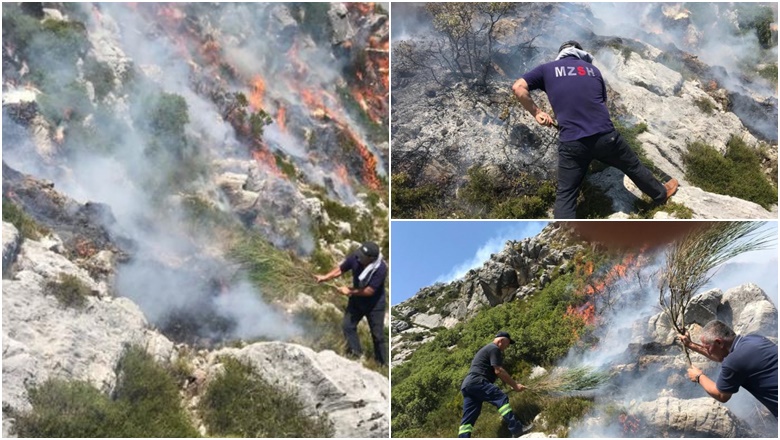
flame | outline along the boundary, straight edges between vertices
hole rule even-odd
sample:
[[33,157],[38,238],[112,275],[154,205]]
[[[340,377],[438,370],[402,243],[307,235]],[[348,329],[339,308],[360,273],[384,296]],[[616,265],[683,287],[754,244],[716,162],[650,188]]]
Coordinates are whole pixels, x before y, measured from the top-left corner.
[[379,189],[381,185],[378,177],[376,173],[377,160],[375,156],[370,152],[366,146],[352,131],[345,127],[344,130],[358,150],[358,152],[363,160],[362,175],[364,184],[370,188],[375,190]]
[[279,126],[279,127],[282,132],[286,132],[286,111],[285,107],[280,105],[279,109],[278,109],[276,121]]
[[339,164],[336,168],[336,173],[335,174],[338,179],[343,185],[348,186],[349,186],[348,171],[345,165],[341,164]]
[[253,149],[251,153],[253,157],[258,163],[262,167],[277,177],[286,178],[286,177],[277,166],[276,159],[275,157],[267,147],[263,146],[258,146],[257,148]]
[[249,101],[250,104],[254,110],[258,110],[262,109],[263,98],[265,93],[265,85],[264,81],[262,77],[257,74],[253,79],[251,85],[252,90],[250,94]]

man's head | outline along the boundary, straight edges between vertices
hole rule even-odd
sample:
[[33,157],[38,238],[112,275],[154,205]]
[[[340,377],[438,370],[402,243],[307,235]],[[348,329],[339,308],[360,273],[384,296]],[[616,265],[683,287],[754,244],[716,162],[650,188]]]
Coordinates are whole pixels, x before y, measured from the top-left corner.
[[515,342],[511,338],[508,332],[500,331],[496,335],[493,341],[499,348],[503,352],[507,347]]
[[560,46],[558,53],[569,47],[573,47],[580,50],[584,50],[583,49],[579,42],[578,42],[574,40],[570,40],[565,42]]
[[367,265],[377,260],[380,251],[377,244],[373,242],[365,242],[359,247],[357,255],[362,265]]
[[707,351],[710,356],[720,362],[728,355],[732,344],[736,336],[733,330],[723,322],[714,319],[703,327],[700,337],[701,344]]

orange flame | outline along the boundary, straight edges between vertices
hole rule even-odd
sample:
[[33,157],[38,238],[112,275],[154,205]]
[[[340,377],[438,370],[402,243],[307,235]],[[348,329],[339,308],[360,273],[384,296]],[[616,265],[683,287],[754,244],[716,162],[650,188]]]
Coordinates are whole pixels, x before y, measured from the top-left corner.
[[285,178],[285,176],[277,166],[276,159],[269,149],[261,145],[260,147],[253,149],[251,153],[254,159],[265,169],[275,176]]
[[342,164],[339,164],[336,168],[336,176],[340,182],[346,186],[349,186],[348,173],[347,167]]
[[263,99],[265,92],[265,84],[262,77],[257,75],[253,78],[251,86],[252,88],[249,100],[250,104],[254,110],[258,110],[262,109],[262,105]]
[[277,113],[277,123],[279,127],[282,132],[286,132],[286,111],[285,107],[284,107],[280,105],[280,106]]
[[376,167],[378,162],[376,158],[351,130],[345,128],[346,133],[348,134],[356,147],[363,161],[362,175],[364,183],[370,188],[376,190],[380,189],[380,182],[376,172]]

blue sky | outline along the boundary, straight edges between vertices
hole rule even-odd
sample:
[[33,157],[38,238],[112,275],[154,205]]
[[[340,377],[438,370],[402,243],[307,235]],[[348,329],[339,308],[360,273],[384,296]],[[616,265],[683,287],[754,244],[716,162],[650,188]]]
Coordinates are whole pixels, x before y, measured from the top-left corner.
[[422,288],[438,282],[450,282],[463,276],[469,269],[481,266],[489,257],[491,253],[500,252],[507,240],[518,240],[537,235],[548,222],[510,221],[391,221],[391,304],[395,305],[409,298]]
[[[396,305],[412,296],[422,288],[438,282],[450,282],[463,276],[469,269],[479,267],[494,253],[499,252],[508,240],[518,240],[538,234],[548,222],[510,221],[403,221],[393,220],[391,224],[391,304]],[[749,282],[759,285],[777,307],[778,301],[778,257],[777,242],[778,222],[767,222],[765,227],[773,232],[775,243],[771,249],[743,254],[730,261],[715,274],[705,289],[716,287],[724,290]]]

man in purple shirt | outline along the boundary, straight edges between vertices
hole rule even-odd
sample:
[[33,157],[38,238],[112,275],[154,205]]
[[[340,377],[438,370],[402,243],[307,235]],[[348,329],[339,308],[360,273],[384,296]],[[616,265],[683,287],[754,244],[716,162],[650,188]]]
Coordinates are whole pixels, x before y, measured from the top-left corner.
[[613,126],[606,104],[606,87],[600,71],[591,63],[593,59],[576,41],[567,41],[560,48],[556,60],[539,66],[524,75],[513,84],[513,91],[525,109],[531,113],[540,125],[549,126],[554,124],[552,117],[538,108],[530,94],[531,90],[541,90],[546,92],[557,118],[560,129],[559,139],[558,186],[554,212],[555,218],[575,218],[577,197],[590,162],[595,159],[617,168],[627,175],[640,189],[657,203],[663,203],[676,192],[678,184],[677,179],[671,179],[665,184],[660,183],[642,163]]
[[342,294],[349,297],[342,327],[347,342],[349,354],[359,358],[363,352],[357,332],[357,325],[363,317],[367,318],[373,341],[375,360],[382,365],[386,365],[388,353],[385,338],[384,324],[386,307],[385,288],[384,286],[388,271],[387,265],[383,260],[378,245],[373,242],[364,242],[357,251],[349,256],[338,266],[325,275],[315,275],[318,283],[330,280],[350,271],[353,279],[352,288],[343,286],[339,289]]

